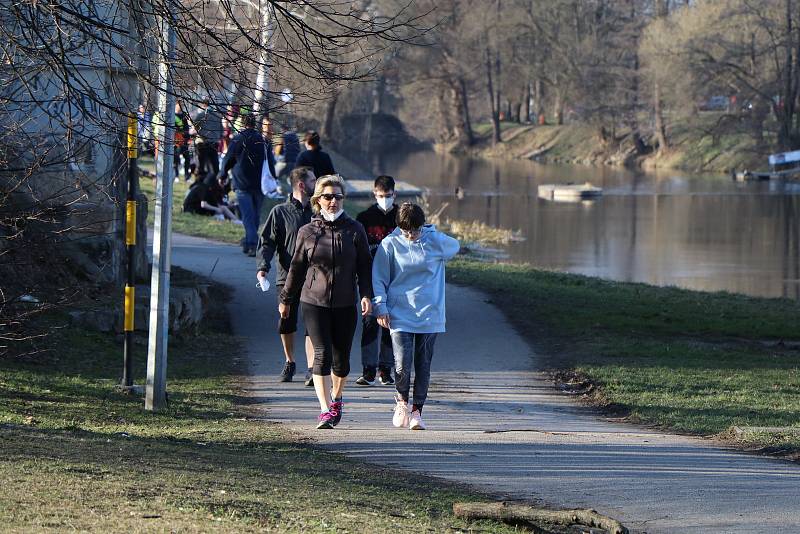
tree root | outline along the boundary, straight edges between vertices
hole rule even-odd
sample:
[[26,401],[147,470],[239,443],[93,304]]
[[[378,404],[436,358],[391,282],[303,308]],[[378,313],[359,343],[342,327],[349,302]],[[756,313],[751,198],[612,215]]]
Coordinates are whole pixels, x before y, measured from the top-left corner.
[[454,514],[458,517],[471,520],[484,519],[492,519],[511,524],[529,524],[536,527],[544,523],[567,525],[577,524],[604,529],[611,534],[628,534],[628,529],[612,518],[602,515],[591,509],[581,510],[547,510],[524,505],[510,504],[503,502],[494,502],[490,503],[453,503]]

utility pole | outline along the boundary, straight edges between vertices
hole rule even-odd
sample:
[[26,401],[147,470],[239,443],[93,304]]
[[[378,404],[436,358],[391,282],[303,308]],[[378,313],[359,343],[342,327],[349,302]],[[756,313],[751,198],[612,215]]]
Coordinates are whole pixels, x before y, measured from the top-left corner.
[[127,141],[128,167],[128,178],[126,202],[126,227],[125,236],[127,251],[126,282],[124,292],[124,333],[123,358],[123,375],[121,383],[123,390],[131,391],[133,387],[132,361],[135,297],[135,283],[136,279],[135,266],[135,255],[137,220],[136,192],[138,149],[138,123],[136,114],[131,113],[128,118]]
[[268,93],[269,89],[268,72],[268,65],[269,57],[268,48],[270,45],[272,32],[269,2],[260,0],[258,4],[258,9],[260,17],[261,45],[254,98],[253,113],[256,114],[268,111]]
[[156,169],[157,178],[153,246],[153,264],[151,280],[150,315],[145,408],[148,412],[158,410],[166,406],[166,379],[169,325],[169,298],[171,263],[171,214],[173,195],[173,164],[175,121],[175,99],[173,79],[173,64],[176,53],[176,32],[170,20],[170,13],[162,13],[160,22],[162,37],[160,45],[159,94],[158,106],[163,124]]

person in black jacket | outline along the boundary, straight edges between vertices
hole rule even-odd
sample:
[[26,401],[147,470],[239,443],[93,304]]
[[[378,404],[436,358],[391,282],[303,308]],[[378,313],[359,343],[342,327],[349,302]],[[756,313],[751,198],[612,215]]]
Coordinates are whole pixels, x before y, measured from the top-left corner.
[[225,204],[224,200],[226,181],[218,179],[215,174],[209,173],[203,181],[197,181],[193,183],[184,200],[183,207],[183,212],[211,216],[220,216],[239,224],[243,224],[236,216]]
[[[388,330],[379,326],[375,315],[369,315],[362,318],[361,359],[364,373],[356,380],[356,384],[364,386],[374,385],[377,373],[381,384],[386,385],[394,384],[391,371],[394,360],[391,336]],[[373,192],[377,202],[357,215],[357,221],[363,225],[367,234],[371,255],[374,256],[381,241],[396,228],[397,207],[394,203],[395,196],[395,180],[390,176],[382,175],[375,178]]]
[[243,243],[243,252],[251,257],[255,257],[258,238],[259,219],[263,196],[261,189],[261,171],[267,154],[265,141],[260,133],[255,130],[256,124],[256,115],[249,114],[244,117],[244,129],[234,137],[222,162],[218,177],[224,177],[232,168],[232,182],[245,230],[245,237]]
[[333,175],[336,173],[329,155],[321,149],[319,134],[315,131],[307,131],[304,137],[304,142],[306,149],[298,155],[295,166],[309,166],[313,168],[315,174],[318,178],[328,175]]
[[357,322],[356,302],[360,300],[360,311],[362,316],[369,314],[372,306],[371,259],[366,234],[362,225],[347,215],[343,210],[344,182],[338,175],[318,178],[312,198],[312,207],[318,214],[298,232],[295,250],[283,290],[280,296],[279,312],[282,318],[288,318],[291,308],[300,305],[314,349],[313,383],[321,409],[316,428],[331,429],[341,420],[343,408],[342,393],[349,370],[350,351]]
[[[311,221],[312,215],[309,199],[314,190],[316,179],[310,167],[299,167],[294,169],[290,176],[292,188],[292,196],[272,209],[260,231],[260,236],[257,254],[257,278],[260,282],[268,273],[273,256],[277,255],[276,287],[278,294],[282,292],[295,248],[295,242],[299,229]],[[278,329],[286,360],[280,379],[283,383],[291,381],[296,369],[294,354],[294,335],[297,329],[298,315],[298,306],[293,306],[288,317],[279,319]],[[313,363],[313,348],[306,332],[305,342],[308,370],[306,377],[306,386],[313,385],[312,371]]]

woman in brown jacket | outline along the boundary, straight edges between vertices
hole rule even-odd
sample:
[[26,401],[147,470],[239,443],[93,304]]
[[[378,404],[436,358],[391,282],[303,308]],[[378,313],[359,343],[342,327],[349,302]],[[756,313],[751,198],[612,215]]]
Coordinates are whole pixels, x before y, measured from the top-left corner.
[[291,306],[301,305],[306,326],[314,348],[313,384],[321,407],[317,428],[331,429],[340,421],[343,409],[342,393],[349,370],[350,351],[358,317],[356,306],[360,293],[360,309],[362,317],[370,313],[373,294],[371,279],[371,260],[366,233],[362,225],[343,212],[344,182],[338,175],[327,175],[317,180],[311,204],[315,214],[310,223],[300,228],[296,241],[295,250],[285,284],[280,296],[279,312],[282,318],[288,317]]

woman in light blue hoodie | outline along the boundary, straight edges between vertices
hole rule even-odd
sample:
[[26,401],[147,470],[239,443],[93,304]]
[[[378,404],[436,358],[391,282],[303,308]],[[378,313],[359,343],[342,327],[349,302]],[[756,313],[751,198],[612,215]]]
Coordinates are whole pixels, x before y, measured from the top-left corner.
[[[381,242],[373,261],[373,276],[374,302],[379,325],[390,330],[395,361],[397,394],[393,423],[396,427],[408,426],[414,430],[425,430],[421,414],[430,382],[430,367],[437,334],[445,331],[445,262],[456,255],[460,247],[457,240],[437,231],[433,225],[425,225],[425,213],[418,205],[407,202],[400,206],[397,216],[398,227]],[[412,362],[414,369],[414,388],[412,409],[409,417],[408,407]]]

